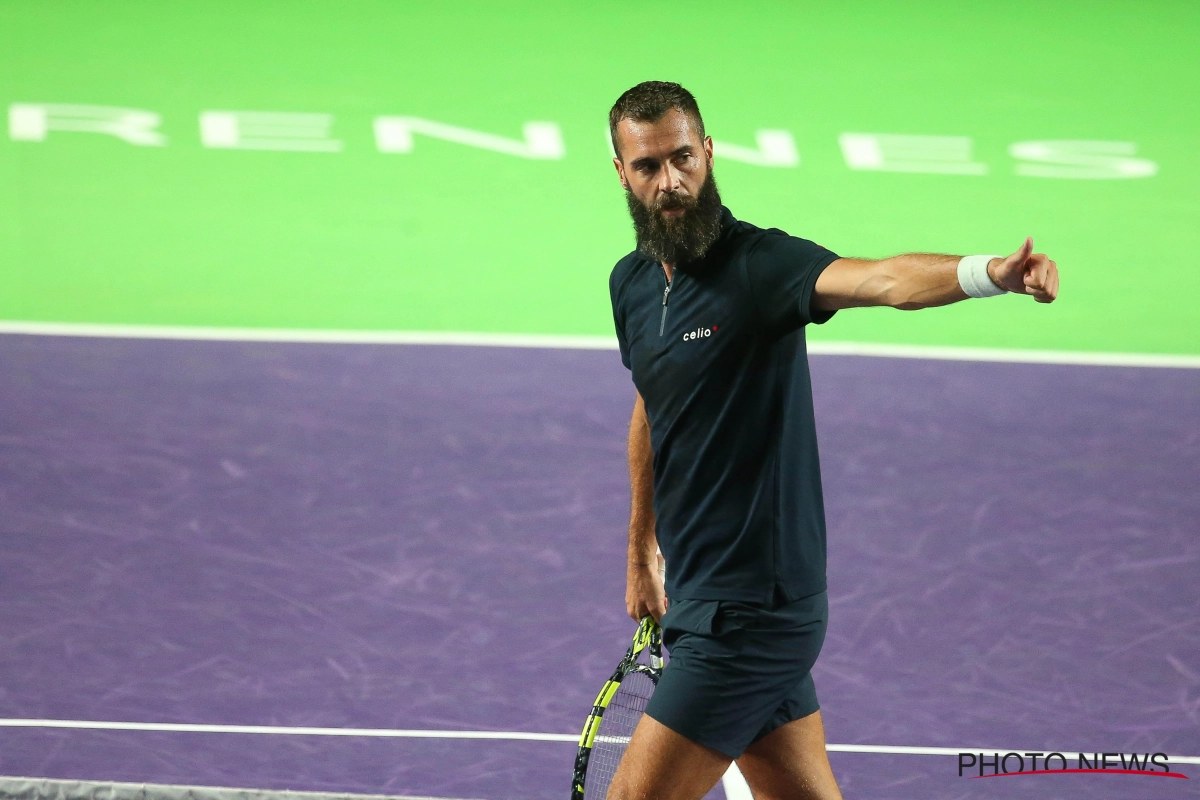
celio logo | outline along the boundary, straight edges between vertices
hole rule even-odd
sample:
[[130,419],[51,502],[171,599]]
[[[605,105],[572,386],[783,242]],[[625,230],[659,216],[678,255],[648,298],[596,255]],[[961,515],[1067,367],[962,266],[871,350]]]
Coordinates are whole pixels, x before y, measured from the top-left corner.
[[1051,753],[1037,752],[981,753],[959,752],[958,757],[958,776],[963,777],[967,773],[979,770],[972,778],[990,778],[1023,775],[1104,774],[1188,779],[1187,775],[1172,771],[1169,764],[1169,757],[1163,753],[1145,754],[1105,753],[1076,753],[1076,766],[1071,766],[1066,755],[1056,752]]
[[709,328],[699,328],[693,331],[683,334],[682,340],[686,341],[705,338],[709,337],[718,330],[718,326],[715,325]]

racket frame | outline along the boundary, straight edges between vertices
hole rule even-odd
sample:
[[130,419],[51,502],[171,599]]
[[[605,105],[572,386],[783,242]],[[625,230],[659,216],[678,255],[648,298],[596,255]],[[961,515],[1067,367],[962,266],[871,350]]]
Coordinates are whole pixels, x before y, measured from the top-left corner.
[[[649,615],[642,619],[630,646],[617,668],[600,691],[585,724],[580,739],[574,769],[571,800],[584,800],[586,774],[593,746],[602,722],[604,713],[625,678],[632,673],[644,673],[656,686],[662,673],[662,634],[658,623]],[[638,663],[638,659],[644,651],[648,651],[650,664]]]

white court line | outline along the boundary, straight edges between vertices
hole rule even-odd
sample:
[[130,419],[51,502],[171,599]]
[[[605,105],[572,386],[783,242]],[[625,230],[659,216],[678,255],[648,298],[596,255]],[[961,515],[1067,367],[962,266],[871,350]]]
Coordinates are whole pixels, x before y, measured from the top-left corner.
[[[263,734],[284,735],[377,737],[382,738],[469,739],[563,742],[577,743],[580,735],[527,732],[471,731],[396,729],[308,727],[100,721],[36,719],[0,719],[0,728],[40,728],[166,732]],[[1058,752],[1070,759],[1078,758],[1079,751],[1037,750],[1033,749],[965,747],[961,748],[827,744],[828,752],[913,755],[956,755],[960,753]],[[1170,762],[1200,765],[1200,756],[1167,756]],[[1091,751],[1085,751],[1085,755],[1091,756]]]
[[1200,369],[1200,356],[1128,353],[985,348],[820,341],[809,341],[807,350],[812,354],[968,361],[1054,364],[1098,366],[1114,366]]
[[616,337],[602,336],[480,333],[431,331],[387,331],[170,326],[10,321],[0,320],[0,334],[12,334],[112,338],[317,343],[374,344],[413,344],[609,350],[617,349]]
[[0,719],[0,728],[43,728],[170,732],[257,734],[315,736],[337,736],[393,738],[523,740],[532,741],[578,742],[580,735],[524,732],[466,731],[308,727],[171,723],[151,723],[106,721],[28,719]]
[[336,791],[332,792],[284,789],[280,790],[210,786],[55,779],[29,776],[0,776],[0,797],[9,798],[45,797],[58,798],[84,797],[89,798],[109,798],[130,797],[143,799],[149,797],[180,797],[195,800],[202,798],[226,797],[246,799],[259,797],[280,798],[287,800],[471,800],[440,797],[404,795],[378,795]]
[[[43,322],[0,320],[0,333],[35,335],[110,338],[365,344],[408,344],[604,350],[617,349],[616,338],[608,336],[517,334],[423,331],[378,331],[130,325]],[[1101,352],[1011,349],[820,341],[810,341],[807,348],[811,354],[974,361],[1200,369],[1200,356]]]

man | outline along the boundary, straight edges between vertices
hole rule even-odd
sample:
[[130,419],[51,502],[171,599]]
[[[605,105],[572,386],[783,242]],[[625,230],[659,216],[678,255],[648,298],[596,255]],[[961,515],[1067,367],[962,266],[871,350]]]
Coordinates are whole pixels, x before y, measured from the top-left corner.
[[[841,798],[825,752],[824,732],[810,671],[823,642],[826,620],[825,529],[804,325],[825,322],[839,309],[870,306],[919,309],[1006,292],[1024,293],[1041,302],[1053,302],[1058,290],[1057,266],[1043,254],[1033,254],[1030,238],[1009,257],[908,254],[876,261],[840,257],[815,243],[737,221],[722,205],[713,174],[713,150],[694,97],[677,83],[645,82],[622,94],[609,114],[616,172],[626,191],[638,248],[616,264],[609,282],[620,351],[637,389],[628,446],[632,491],[626,602],[630,616],[660,619],[671,659],[610,787],[609,800],[698,800],[736,759],[756,798]],[[665,589],[656,567],[656,546],[669,565]]]

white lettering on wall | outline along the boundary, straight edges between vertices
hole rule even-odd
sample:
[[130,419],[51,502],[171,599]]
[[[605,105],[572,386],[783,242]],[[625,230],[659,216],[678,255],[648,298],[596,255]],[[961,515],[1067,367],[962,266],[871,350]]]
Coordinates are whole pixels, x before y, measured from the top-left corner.
[[[788,130],[760,129],[756,133],[756,148],[714,140],[714,157],[766,167],[797,167],[800,163],[800,157],[793,136]],[[616,153],[612,145],[611,136],[606,126],[604,136],[610,153],[615,159]]]
[[1159,167],[1154,161],[1133,157],[1137,151],[1136,143],[1127,142],[1078,140],[1043,140],[1018,142],[1009,147],[1009,154],[1019,161],[1015,169],[1019,176],[1066,179],[1121,179],[1151,177],[1157,173]]
[[164,146],[167,138],[156,130],[161,121],[159,114],[145,110],[104,106],[63,104],[16,103],[9,106],[8,115],[10,138],[17,141],[44,141],[51,130],[108,134],[135,146]]
[[202,111],[199,120],[201,142],[205,147],[220,149],[292,151],[313,152],[341,152],[342,141],[329,137],[334,117],[328,114],[242,111],[214,111]]
[[797,167],[800,163],[800,157],[792,134],[785,130],[761,129],[756,132],[757,149],[715,140],[713,142],[714,158],[721,158],[766,167]]
[[376,117],[374,124],[377,148],[384,153],[412,153],[415,147],[414,133],[441,140],[529,159],[559,160],[565,157],[565,147],[560,127],[555,122],[533,121],[523,124],[523,139],[513,139],[416,117],[396,116]]
[[[207,148],[317,152],[341,152],[344,142],[330,137],[334,119],[331,114],[211,110],[199,113],[200,142]],[[971,137],[866,133],[842,133],[838,139],[845,163],[851,170],[963,175],[987,175],[989,165],[974,160]],[[1034,140],[1015,142],[1008,148],[1018,176],[1057,179],[1130,179],[1156,176],[1159,168],[1157,162],[1137,156],[1137,145],[1131,142],[1090,140]],[[153,111],[123,107],[54,103],[12,103],[8,109],[9,136],[13,141],[43,142],[51,131],[101,133],[137,146],[165,146],[168,138],[158,130],[162,117]],[[562,130],[556,122],[530,121],[522,125],[522,138],[512,138],[417,117],[381,115],[373,120],[377,149],[384,153],[414,153],[417,135],[528,159],[561,160],[567,155]],[[715,157],[770,168],[795,168],[802,162],[792,132],[781,129],[757,129],[754,147],[714,139]],[[605,142],[612,153],[611,141],[605,128]]]
[[972,141],[969,137],[949,136],[919,136],[884,134],[845,133],[839,136],[839,141],[847,167],[854,170],[963,175],[985,175],[988,170],[987,165],[972,159]]

